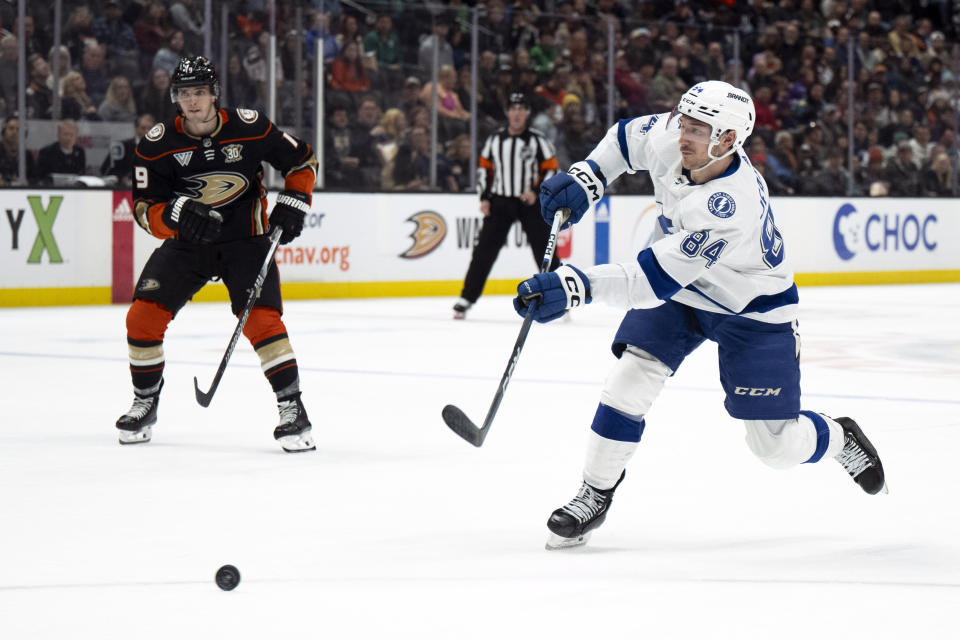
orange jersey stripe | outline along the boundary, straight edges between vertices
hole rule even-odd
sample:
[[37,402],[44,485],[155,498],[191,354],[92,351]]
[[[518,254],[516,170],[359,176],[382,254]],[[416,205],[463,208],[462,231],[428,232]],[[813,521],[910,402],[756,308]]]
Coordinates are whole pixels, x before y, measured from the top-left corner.
[[304,168],[287,175],[284,183],[285,189],[296,191],[306,194],[310,197],[312,202],[312,193],[315,181],[314,172],[309,168]]
[[157,203],[148,207],[148,217],[151,233],[156,237],[163,239],[175,237],[177,232],[166,225],[162,218],[163,212],[167,203]]
[[185,151],[189,151],[198,149],[199,148],[195,146],[183,148],[167,151],[156,156],[150,157],[145,156],[140,153],[139,149],[136,150],[136,155],[148,161],[152,161],[167,155],[174,153]]

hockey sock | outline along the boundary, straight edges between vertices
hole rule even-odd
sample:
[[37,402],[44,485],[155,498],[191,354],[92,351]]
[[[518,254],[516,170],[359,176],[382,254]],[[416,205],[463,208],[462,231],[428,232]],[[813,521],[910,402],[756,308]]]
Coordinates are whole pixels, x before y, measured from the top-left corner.
[[606,490],[615,486],[628,462],[636,450],[645,426],[643,416],[628,416],[600,402],[591,428],[583,474],[585,482],[598,489]]
[[801,410],[798,420],[809,419],[814,425],[818,437],[817,452],[823,451],[821,457],[816,460],[809,460],[806,462],[814,462],[820,459],[831,459],[842,451],[845,439],[844,431],[841,425],[826,415],[805,410]]
[[278,397],[293,385],[298,385],[299,377],[296,359],[278,310],[266,307],[254,307],[244,328],[244,332],[260,359],[262,371]]
[[158,389],[163,376],[163,372],[165,364],[162,342],[154,342],[138,341],[128,337],[128,346],[132,383],[135,388],[146,394],[152,393]]
[[163,348],[163,340],[166,328],[174,315],[158,303],[137,299],[131,306],[126,317],[128,349],[132,381],[134,387],[144,393],[153,393],[158,389],[163,376],[165,362]]
[[758,458],[770,467],[777,469],[787,469],[802,463],[813,463],[832,458],[842,450],[844,443],[843,427],[823,414],[805,410],[800,412],[797,418],[788,420],[745,420],[747,444]]
[[263,372],[273,390],[279,396],[292,386],[298,386],[299,379],[297,363],[291,346],[285,334],[283,334],[254,345],[255,350],[260,358]]
[[299,378],[293,382],[293,383],[286,387],[279,390],[274,390],[278,401],[288,400],[294,396],[298,395],[300,393],[299,384]]

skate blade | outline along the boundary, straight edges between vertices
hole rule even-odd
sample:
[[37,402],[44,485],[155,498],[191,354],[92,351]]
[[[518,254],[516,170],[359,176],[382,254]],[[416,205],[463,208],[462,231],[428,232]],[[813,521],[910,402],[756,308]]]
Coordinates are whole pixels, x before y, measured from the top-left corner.
[[297,435],[283,436],[277,440],[285,452],[294,453],[316,450],[316,447],[309,428],[302,433]]
[[588,532],[577,537],[569,538],[562,537],[555,534],[551,533],[545,545],[545,549],[551,551],[580,546],[584,545],[589,539],[592,532]]
[[152,427],[148,426],[136,431],[119,430],[119,435],[118,439],[120,444],[123,445],[146,443],[150,442],[152,435]]

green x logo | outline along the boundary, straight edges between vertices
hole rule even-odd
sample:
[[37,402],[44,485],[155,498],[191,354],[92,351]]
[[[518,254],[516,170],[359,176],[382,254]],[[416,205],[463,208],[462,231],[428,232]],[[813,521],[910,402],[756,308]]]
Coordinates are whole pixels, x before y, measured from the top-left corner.
[[44,249],[48,252],[50,263],[62,263],[63,260],[53,235],[52,228],[64,196],[51,196],[47,208],[42,205],[40,196],[28,196],[27,198],[38,226],[38,233],[26,263],[39,263]]

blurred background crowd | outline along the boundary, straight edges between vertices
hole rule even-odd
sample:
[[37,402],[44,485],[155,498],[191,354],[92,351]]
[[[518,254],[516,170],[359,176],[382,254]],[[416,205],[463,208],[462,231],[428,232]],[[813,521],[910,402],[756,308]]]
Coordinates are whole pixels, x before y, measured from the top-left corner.
[[[503,124],[507,96],[518,89],[532,96],[531,125],[554,141],[561,170],[585,156],[616,120],[671,110],[684,90],[700,80],[721,79],[746,89],[755,99],[758,123],[746,150],[776,195],[922,197],[957,196],[960,111],[960,0],[516,0],[425,2],[338,0],[93,0],[27,4],[21,31],[17,2],[0,1],[0,181],[4,185],[57,183],[52,177],[86,174],[128,187],[133,144],[155,123],[176,115],[168,94],[171,73],[181,55],[204,54],[215,61],[223,86],[222,105],[263,109],[278,123],[319,147],[325,190],[473,192],[477,150],[486,135]],[[652,193],[650,182],[642,172],[615,182],[614,193]]]

